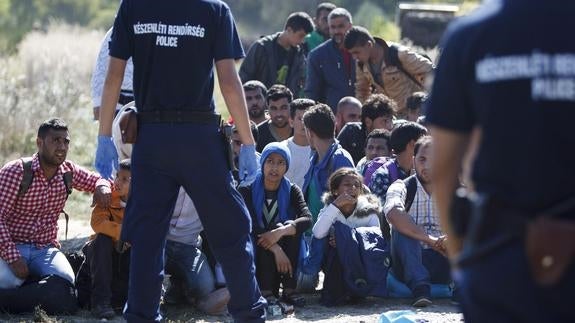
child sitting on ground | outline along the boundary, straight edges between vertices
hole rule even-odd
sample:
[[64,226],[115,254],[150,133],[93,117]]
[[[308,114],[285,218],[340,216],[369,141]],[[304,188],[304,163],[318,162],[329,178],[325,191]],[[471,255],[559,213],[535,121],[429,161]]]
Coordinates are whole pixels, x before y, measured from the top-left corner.
[[[297,185],[293,184],[284,176],[289,167],[290,159],[290,151],[284,143],[273,142],[266,145],[262,152],[260,161],[261,169],[253,183],[247,187],[240,187],[239,190],[245,201],[252,218],[252,228],[253,240],[257,242],[255,253],[256,277],[263,296],[268,300],[268,306],[279,305],[284,313],[288,313],[293,310],[293,306],[302,306],[306,303],[304,298],[295,294],[298,260],[302,238],[302,234],[310,225],[310,213],[304,200],[302,192]],[[279,294],[280,283],[283,291],[280,299]]]
[[[344,252],[355,249],[345,248],[339,244],[345,241],[336,241],[337,230],[334,230],[334,223],[339,222],[351,228],[369,227],[377,243],[385,245],[379,226],[380,226],[379,216],[381,212],[381,205],[378,198],[367,191],[364,187],[362,178],[353,168],[340,168],[329,177],[329,191],[325,193],[322,199],[325,206],[320,212],[317,221],[313,227],[313,235],[315,239],[311,246],[310,257],[318,257],[322,259],[325,278],[321,298],[321,304],[328,306],[341,305],[362,295],[353,292],[346,284],[343,273],[351,268],[345,261],[352,261],[352,257]],[[375,268],[366,268],[371,263],[367,261],[361,265],[366,273]],[[387,254],[370,252],[369,256],[384,257]],[[376,293],[372,288],[366,286],[364,290]],[[377,278],[375,284],[379,285],[381,279]],[[385,281],[385,276],[382,271],[381,275]],[[367,280],[366,284],[375,283]]]
[[92,212],[91,225],[95,233],[83,249],[90,270],[91,280],[91,311],[94,317],[101,319],[112,319],[115,315],[114,308],[121,310],[127,298],[128,280],[130,255],[129,244],[119,241],[122,222],[130,188],[131,170],[130,159],[124,159],[119,164],[119,169],[115,177],[110,206],[106,208],[96,206]]

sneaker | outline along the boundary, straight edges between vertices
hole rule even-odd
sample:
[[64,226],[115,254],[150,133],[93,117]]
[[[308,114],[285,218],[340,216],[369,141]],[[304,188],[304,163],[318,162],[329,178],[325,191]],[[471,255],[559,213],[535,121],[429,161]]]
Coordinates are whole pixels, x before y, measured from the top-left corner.
[[432,305],[432,301],[428,297],[424,296],[416,297],[412,305],[414,307],[422,308],[425,307]]
[[91,314],[95,317],[99,319],[110,319],[114,318],[116,314],[110,305],[94,305],[91,310]]
[[297,285],[296,290],[303,293],[311,293],[315,292],[315,290],[318,284],[319,280],[319,278],[317,274],[308,274],[304,273],[300,270],[297,275],[298,275],[297,280]]
[[422,285],[415,287],[413,291],[414,299],[412,306],[421,308],[422,307],[426,307],[430,305],[432,305],[432,303],[430,295],[430,286],[426,285]]
[[288,304],[292,305],[296,307],[304,307],[306,304],[306,299],[302,296],[294,292],[288,294],[284,292],[281,297],[280,300],[281,301]]
[[224,315],[226,312],[226,308],[228,303],[230,299],[230,295],[227,288],[221,288],[214,291],[207,295],[202,299],[197,302],[197,308],[202,311],[210,315]]

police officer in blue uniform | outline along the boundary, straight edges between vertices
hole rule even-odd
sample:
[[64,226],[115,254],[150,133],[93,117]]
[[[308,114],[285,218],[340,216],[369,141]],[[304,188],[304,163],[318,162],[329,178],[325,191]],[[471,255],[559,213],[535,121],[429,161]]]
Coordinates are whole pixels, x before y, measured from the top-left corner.
[[245,56],[229,6],[218,0],[123,0],[115,19],[110,46],[110,62],[104,90],[95,165],[102,175],[108,177],[117,158],[111,137],[111,125],[126,62],[131,56],[134,66],[134,86],[135,102],[138,109],[139,131],[132,155],[132,189],[122,227],[121,239],[131,244],[131,268],[128,300],[123,315],[130,322],[157,321],[161,319],[159,308],[163,272],[165,240],[172,212],[181,185],[194,201],[213,251],[223,270],[231,296],[228,309],[237,322],[263,322],[265,315],[265,301],[261,295],[254,275],[253,248],[249,238],[250,222],[248,213],[242,198],[232,185],[231,177],[219,128],[219,115],[215,114],[213,95],[214,85],[213,67],[217,71],[221,90],[230,113],[234,120],[243,143],[240,154],[240,173],[245,177],[253,177],[257,168],[254,141],[249,128],[247,109],[241,84],[235,68],[235,60]]
[[[575,322],[575,238],[575,163],[573,125],[575,118],[575,43],[571,34],[575,27],[575,3],[571,1],[547,0],[486,1],[478,11],[453,23],[447,31],[430,98],[427,105],[427,117],[435,141],[433,169],[436,200],[443,224],[450,239],[448,246],[450,256],[455,264],[454,274],[460,282],[460,300],[466,322]],[[453,196],[468,144],[476,149],[471,149],[471,185],[476,197],[466,213],[465,202]]]

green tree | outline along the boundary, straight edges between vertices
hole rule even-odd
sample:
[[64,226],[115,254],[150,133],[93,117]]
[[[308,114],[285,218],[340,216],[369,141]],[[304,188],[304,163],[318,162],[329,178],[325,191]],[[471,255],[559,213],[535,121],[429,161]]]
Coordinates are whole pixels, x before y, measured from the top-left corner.
[[112,24],[113,18],[119,4],[118,0],[0,0],[0,52],[14,52],[25,34],[34,29],[46,30],[48,25],[52,21],[62,21],[71,24],[101,28],[107,28]]
[[87,25],[95,15],[100,6],[99,1],[89,0],[36,0],[34,5],[38,8],[39,14],[39,19],[43,25],[47,24],[52,19],[61,20],[70,24]]

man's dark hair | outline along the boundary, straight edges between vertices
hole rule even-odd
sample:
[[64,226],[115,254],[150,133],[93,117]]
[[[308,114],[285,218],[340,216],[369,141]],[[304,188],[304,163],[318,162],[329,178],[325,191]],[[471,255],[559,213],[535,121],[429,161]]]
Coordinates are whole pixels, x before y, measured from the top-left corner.
[[268,90],[266,94],[266,102],[269,106],[269,101],[276,101],[282,98],[286,98],[289,103],[293,100],[293,95],[290,89],[287,87],[281,84],[276,84],[271,86]]
[[[253,137],[255,142],[257,142],[259,132],[258,131],[257,124],[253,121],[251,120],[249,121],[250,125],[250,129]],[[232,131],[233,133],[237,133],[238,132],[237,127],[235,124],[232,127]]]
[[68,130],[68,126],[64,120],[59,118],[50,118],[52,119],[45,120],[40,126],[37,133],[37,137],[44,139],[49,130],[63,130],[67,131]]
[[414,155],[415,157],[418,153],[420,149],[420,148],[432,143],[432,137],[428,135],[424,135],[417,140],[414,146]]
[[365,127],[365,120],[369,118],[369,119],[374,120],[379,117],[387,116],[392,117],[396,114],[397,106],[395,102],[384,94],[371,94],[368,98],[363,105],[361,109],[361,122]]
[[329,139],[334,138],[335,124],[335,116],[331,109],[328,105],[322,103],[318,103],[310,108],[305,113],[303,117],[303,121],[306,128],[315,133],[319,138],[324,139]]
[[418,91],[420,92],[415,92],[410,95],[406,100],[406,108],[409,110],[415,110],[420,109],[427,98],[427,93],[426,93],[422,91]]
[[318,19],[322,11],[326,11],[330,12],[337,7],[335,4],[328,2],[323,2],[318,5],[316,9],[315,16]]
[[293,120],[295,118],[296,112],[297,110],[306,111],[312,106],[313,106],[317,103],[315,101],[310,99],[304,98],[300,98],[293,100],[290,104],[290,116]]
[[366,28],[359,26],[353,26],[346,34],[344,40],[344,46],[348,51],[354,47],[359,46],[363,46],[369,41],[375,44],[375,40]]
[[307,13],[303,12],[295,12],[290,14],[284,26],[284,30],[287,30],[288,27],[292,29],[293,32],[297,32],[303,29],[307,35],[312,32],[314,27],[313,21],[311,17]]
[[367,142],[368,144],[369,139],[385,139],[388,150],[391,150],[390,143],[390,139],[391,133],[389,130],[385,129],[373,129],[368,135],[365,142],[365,146],[367,147]]
[[404,152],[410,141],[416,141],[422,136],[427,135],[427,129],[417,123],[408,121],[397,124],[391,132],[390,141],[390,146],[394,153],[397,154]]
[[254,90],[259,89],[261,90],[261,94],[265,97],[266,94],[268,90],[266,86],[261,82],[257,80],[249,80],[243,84],[243,90],[246,91],[250,91]]
[[131,159],[127,158],[122,160],[119,162],[119,170],[122,170],[131,171]]

